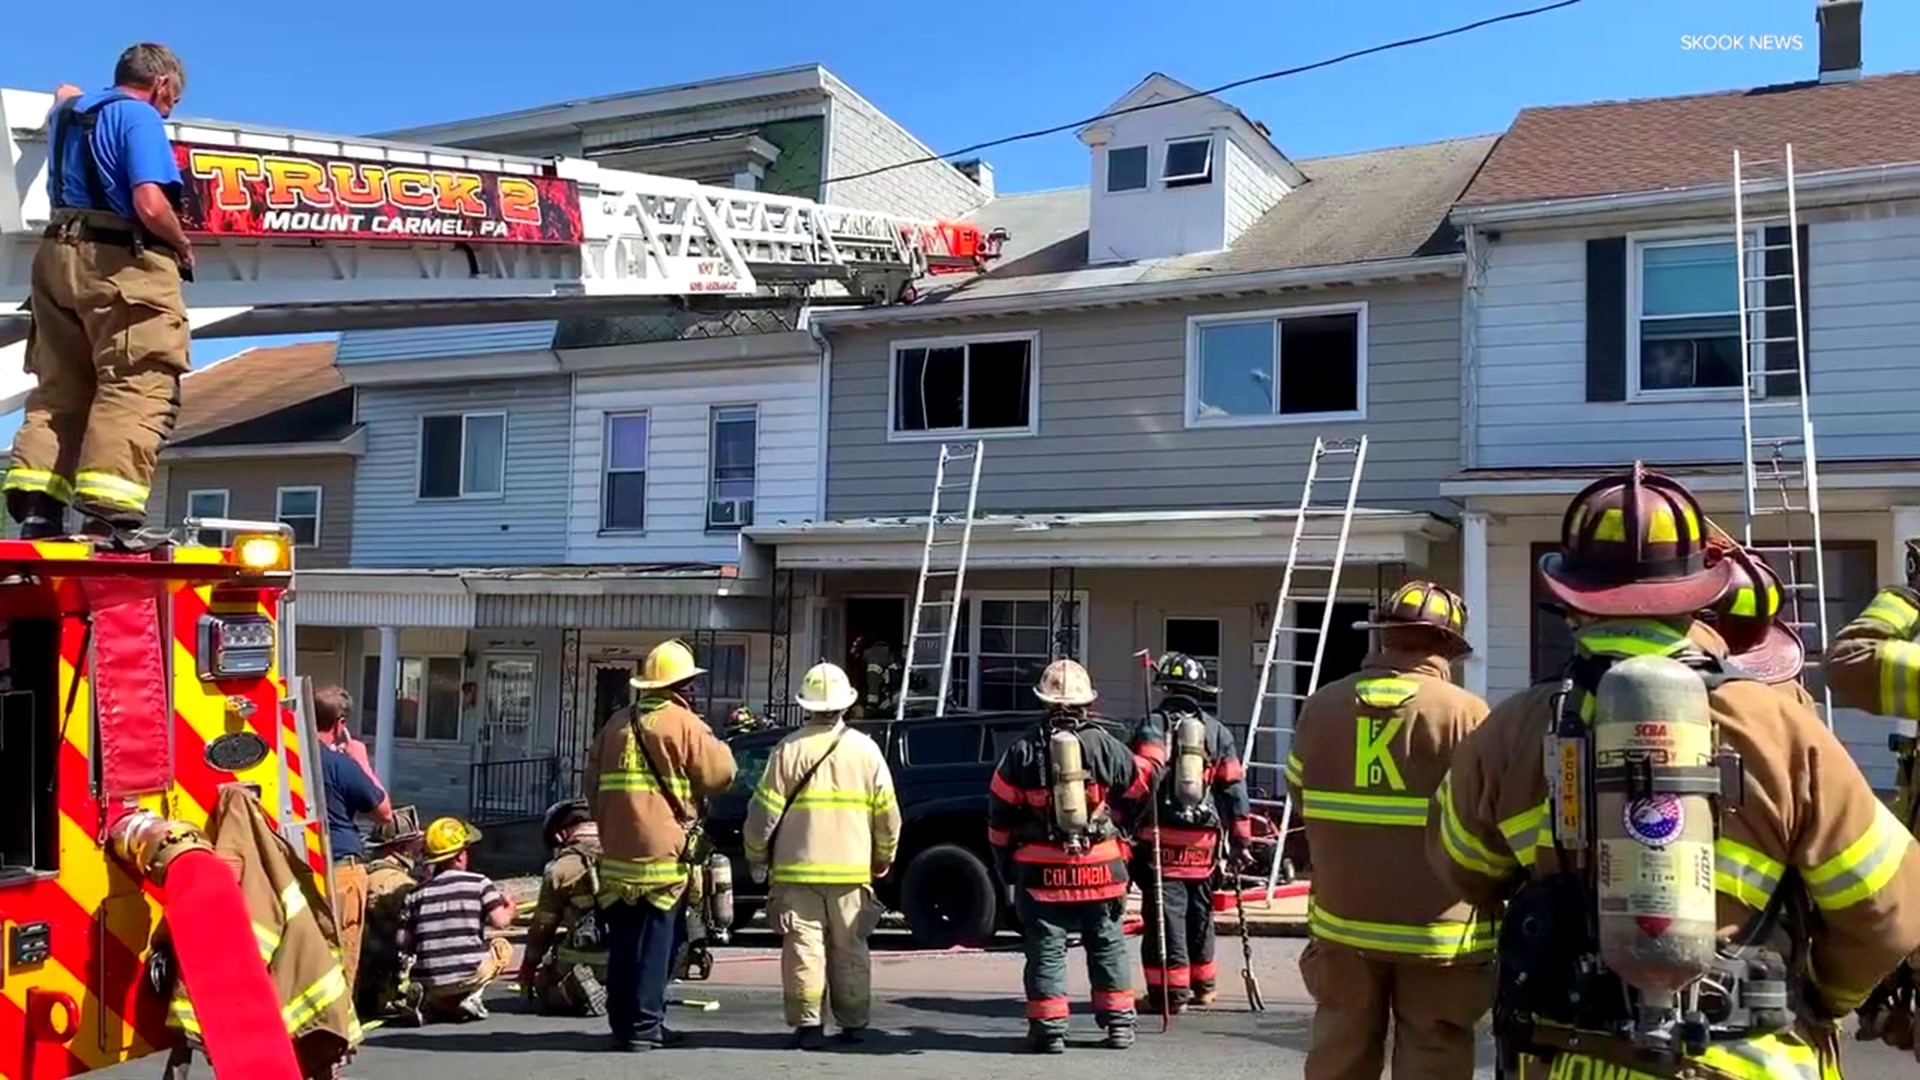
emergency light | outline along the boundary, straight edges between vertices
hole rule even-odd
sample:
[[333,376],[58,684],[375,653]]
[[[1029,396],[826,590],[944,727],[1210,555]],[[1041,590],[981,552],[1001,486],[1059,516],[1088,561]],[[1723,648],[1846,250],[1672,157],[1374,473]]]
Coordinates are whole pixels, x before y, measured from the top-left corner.
[[276,641],[275,627],[271,620],[258,615],[224,616],[208,614],[201,617],[198,626],[198,663],[200,679],[211,681],[231,678],[264,676],[271,669]]
[[242,565],[248,569],[260,571],[284,571],[290,569],[288,545],[282,537],[272,535],[255,534],[239,536],[235,540],[233,546]]

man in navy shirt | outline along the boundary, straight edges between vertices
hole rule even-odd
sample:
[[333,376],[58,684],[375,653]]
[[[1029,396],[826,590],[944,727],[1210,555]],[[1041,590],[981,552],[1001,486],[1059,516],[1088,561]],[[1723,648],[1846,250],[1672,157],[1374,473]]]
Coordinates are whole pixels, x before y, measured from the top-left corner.
[[141,43],[126,49],[116,65],[113,88],[86,94],[63,86],[49,120],[49,191],[52,219],[32,265],[27,369],[37,376],[3,483],[8,512],[27,540],[65,535],[68,503],[80,511],[89,533],[138,542],[157,453],[177,420],[180,378],[189,368],[189,331],[180,283],[192,268],[192,248],[177,215],[183,182],[164,123],[185,90],[184,70],[177,56],[162,44]]
[[390,800],[366,760],[364,744],[354,739],[345,721],[352,711],[352,698],[342,688],[330,685],[314,693],[315,725],[322,747],[320,766],[324,784],[325,808],[333,865],[333,896],[346,984],[352,986],[356,977],[368,895],[368,875],[363,840],[354,819],[363,814],[385,823],[393,818]]

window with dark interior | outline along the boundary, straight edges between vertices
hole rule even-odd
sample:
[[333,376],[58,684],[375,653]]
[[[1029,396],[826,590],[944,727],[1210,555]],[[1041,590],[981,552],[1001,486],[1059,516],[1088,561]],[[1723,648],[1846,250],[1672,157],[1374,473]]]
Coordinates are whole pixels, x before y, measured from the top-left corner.
[[1639,391],[1649,393],[1739,387],[1741,374],[1741,350],[1738,257],[1732,239],[1641,241],[1634,246],[1638,261],[1638,309],[1635,313]]
[[1194,320],[1191,344],[1189,384],[1192,391],[1189,419],[1194,425],[1258,423],[1295,417],[1360,418],[1365,345],[1363,309],[1295,313],[1260,313]]
[[897,344],[893,351],[893,432],[899,434],[962,432],[981,433],[1029,431],[1033,429],[1034,336],[1023,336]]

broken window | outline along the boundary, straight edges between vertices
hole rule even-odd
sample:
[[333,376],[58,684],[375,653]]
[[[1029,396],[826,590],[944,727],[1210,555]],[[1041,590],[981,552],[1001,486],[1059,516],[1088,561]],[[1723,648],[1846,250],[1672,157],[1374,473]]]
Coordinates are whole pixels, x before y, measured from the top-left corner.
[[1033,428],[1034,338],[1024,336],[894,347],[894,433],[1024,431]]
[[1254,316],[1202,321],[1196,324],[1190,383],[1194,389],[1189,421],[1196,424],[1257,422],[1285,417],[1359,417],[1364,346],[1363,310],[1357,310]]

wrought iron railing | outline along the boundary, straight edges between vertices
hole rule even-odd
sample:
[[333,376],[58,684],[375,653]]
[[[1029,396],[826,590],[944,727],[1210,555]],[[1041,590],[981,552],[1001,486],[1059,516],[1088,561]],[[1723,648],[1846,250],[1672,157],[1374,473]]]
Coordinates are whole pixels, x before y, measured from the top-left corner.
[[481,826],[539,819],[553,802],[578,793],[579,765],[564,762],[557,756],[544,757],[481,762],[471,765],[468,818],[473,824]]

